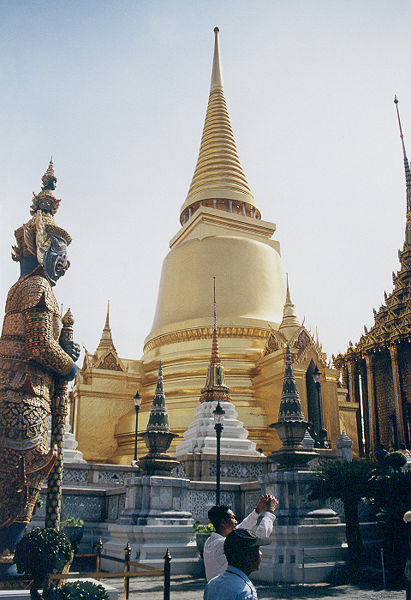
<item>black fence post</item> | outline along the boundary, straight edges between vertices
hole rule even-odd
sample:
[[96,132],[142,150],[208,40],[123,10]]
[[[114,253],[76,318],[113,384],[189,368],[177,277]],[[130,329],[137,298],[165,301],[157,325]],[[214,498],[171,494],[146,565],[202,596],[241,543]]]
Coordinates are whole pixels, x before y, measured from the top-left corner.
[[127,600],[129,599],[129,578],[127,575],[130,569],[131,547],[128,541],[127,544],[124,550],[125,555],[124,570],[124,599]]
[[168,548],[167,547],[166,553],[164,557],[164,600],[170,600],[170,584],[171,562],[171,556]]
[[[97,575],[100,571],[101,567],[101,556],[103,548],[103,542],[101,537],[99,537],[96,546],[96,571]],[[101,581],[99,577],[96,577],[97,581]]]

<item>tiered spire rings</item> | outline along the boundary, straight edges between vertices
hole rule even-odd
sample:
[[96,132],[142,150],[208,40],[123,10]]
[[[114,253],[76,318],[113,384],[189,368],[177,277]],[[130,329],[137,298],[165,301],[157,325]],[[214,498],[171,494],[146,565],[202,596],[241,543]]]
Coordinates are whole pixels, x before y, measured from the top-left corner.
[[239,159],[225,99],[223,85],[219,43],[219,30],[217,26],[214,30],[215,37],[214,52],[209,99],[198,159],[193,177],[186,200],[181,210],[180,220],[183,225],[201,205],[226,211],[238,213],[249,217],[260,218],[260,212],[254,200]]

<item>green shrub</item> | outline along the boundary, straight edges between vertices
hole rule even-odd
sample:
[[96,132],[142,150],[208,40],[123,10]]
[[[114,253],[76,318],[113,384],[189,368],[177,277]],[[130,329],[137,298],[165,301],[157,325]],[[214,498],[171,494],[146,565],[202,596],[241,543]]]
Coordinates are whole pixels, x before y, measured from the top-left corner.
[[71,559],[72,553],[72,549],[70,541],[63,532],[50,528],[42,528],[38,527],[33,529],[25,535],[16,546],[15,555],[15,560],[18,572],[21,573],[32,574],[37,581],[41,581],[49,574],[53,573],[54,571],[61,572],[65,564]]
[[393,468],[393,469],[400,470],[407,462],[407,460],[405,456],[402,452],[398,451],[395,451],[390,453],[385,457],[384,462],[384,466],[389,466]]
[[84,525],[84,520],[80,518],[76,517],[65,517],[67,518],[63,518],[61,522],[61,526],[62,528],[67,527],[83,527]]
[[196,533],[205,534],[210,534],[215,531],[215,530],[214,526],[210,523],[207,525],[202,524],[198,521],[194,521],[193,528]]
[[87,581],[74,581],[72,582],[68,582],[61,587],[57,596],[58,600],[107,600],[110,598],[102,585],[97,584]]

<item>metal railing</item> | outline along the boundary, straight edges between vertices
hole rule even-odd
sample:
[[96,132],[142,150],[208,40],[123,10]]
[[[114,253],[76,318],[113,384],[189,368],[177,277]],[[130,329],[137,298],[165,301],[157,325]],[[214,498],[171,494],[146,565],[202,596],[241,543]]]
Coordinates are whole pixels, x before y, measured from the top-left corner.
[[[96,552],[92,553],[75,554],[73,558],[95,558],[96,562],[95,572],[76,572],[56,574],[50,574],[46,583],[46,587],[50,587],[52,581],[62,581],[75,578],[92,578],[98,581],[103,578],[114,579],[121,578],[124,580],[123,589],[123,600],[129,600],[129,592],[130,578],[139,577],[147,577],[159,575],[163,575],[164,581],[164,600],[170,600],[171,568],[171,557],[168,547],[164,556],[164,568],[161,569],[133,561],[131,561],[131,547],[128,542],[124,550],[124,559],[117,558],[103,553],[103,543],[101,538],[99,538],[96,547]],[[123,564],[123,571],[101,571],[101,559]],[[140,570],[131,571],[130,567]]]

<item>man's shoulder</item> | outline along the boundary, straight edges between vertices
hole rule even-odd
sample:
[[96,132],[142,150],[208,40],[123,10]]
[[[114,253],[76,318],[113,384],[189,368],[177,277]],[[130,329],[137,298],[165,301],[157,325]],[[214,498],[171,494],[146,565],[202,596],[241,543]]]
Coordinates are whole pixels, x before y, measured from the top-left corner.
[[215,532],[213,532],[207,539],[204,546],[204,549],[209,548],[218,544],[224,543],[225,538],[221,535]]
[[253,593],[252,587],[246,576],[242,574],[228,570],[209,581],[206,588],[208,593],[205,596],[206,600],[218,600],[220,597],[220,593],[225,593],[220,598],[226,600],[238,600],[242,599],[246,600],[251,599],[256,597]]

